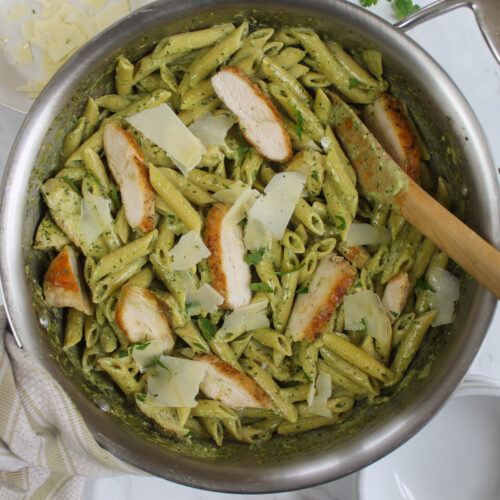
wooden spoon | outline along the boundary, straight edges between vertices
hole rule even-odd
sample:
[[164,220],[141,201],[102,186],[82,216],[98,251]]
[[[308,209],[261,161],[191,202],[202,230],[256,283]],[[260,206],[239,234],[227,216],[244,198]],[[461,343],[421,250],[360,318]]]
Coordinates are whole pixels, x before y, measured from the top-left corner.
[[399,206],[404,218],[432,241],[475,279],[500,299],[500,252],[479,236],[422,189],[419,185],[406,175],[386,152],[364,124],[349,106],[333,93],[329,93],[332,103],[333,126],[343,146],[346,153],[357,172],[359,180],[366,194],[370,197],[381,202]]

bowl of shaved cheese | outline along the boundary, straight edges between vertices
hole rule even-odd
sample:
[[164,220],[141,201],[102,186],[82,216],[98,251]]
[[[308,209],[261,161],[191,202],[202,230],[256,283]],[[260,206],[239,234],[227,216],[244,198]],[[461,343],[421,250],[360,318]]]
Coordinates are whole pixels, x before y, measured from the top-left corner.
[[[162,478],[209,490],[256,493],[296,489],[338,478],[374,462],[414,435],[442,405],[464,375],[482,341],[494,310],[495,299],[464,273],[444,252],[405,220],[392,201],[413,180],[491,241],[498,243],[498,188],[486,143],[475,117],[454,84],[429,56],[395,28],[346,2],[193,1],[157,1],[109,28],[72,56],[44,89],[28,115],[9,161],[4,181],[0,232],[7,244],[0,249],[1,277],[11,324],[19,344],[39,358],[70,395],[99,443],[117,456]],[[380,183],[359,183],[360,170],[380,167]]]

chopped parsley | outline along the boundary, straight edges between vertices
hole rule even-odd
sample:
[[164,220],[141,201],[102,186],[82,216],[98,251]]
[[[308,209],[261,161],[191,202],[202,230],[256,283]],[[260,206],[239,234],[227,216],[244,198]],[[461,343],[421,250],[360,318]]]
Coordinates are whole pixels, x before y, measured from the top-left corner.
[[64,269],[61,271],[65,274],[69,274],[69,270],[65,269]]
[[119,354],[119,358],[123,358],[128,356],[129,354],[128,350],[121,350],[120,352],[119,350],[118,356]]
[[259,282],[261,283],[254,283],[250,284],[250,289],[257,292],[260,291],[271,293],[273,293],[273,289],[268,285],[265,283]]
[[336,228],[340,230],[342,230],[346,229],[346,222],[344,217],[335,215],[337,216],[334,217],[340,221],[340,224],[336,225]]
[[247,225],[247,221],[246,220],[242,220],[237,224],[240,226],[245,226]]
[[377,4],[378,0],[360,0],[360,2],[361,6],[365,7],[369,7]]
[[239,147],[237,151],[238,155],[241,156],[247,153],[248,153],[251,148],[248,146],[241,146],[243,147]]
[[152,364],[162,368],[166,370],[166,371],[170,371],[168,367],[163,364],[158,358],[159,357],[153,357],[151,360],[151,362]]
[[144,402],[146,400],[147,396],[147,395],[143,393],[139,393],[135,395],[137,396],[136,397],[139,401]]
[[305,266],[305,262],[298,267],[287,271],[278,271],[274,273],[279,276],[280,276],[291,273],[296,272],[303,268]]
[[356,87],[361,83],[358,79],[354,78],[351,78],[349,81],[348,89],[352,89]]
[[72,180],[67,176],[63,176],[62,178],[65,183],[74,191],[79,195],[80,195],[80,192],[78,188]]
[[259,248],[259,249],[253,252],[249,253],[245,256],[245,260],[248,264],[253,265],[257,265],[262,260],[265,250],[265,248]]
[[368,333],[366,332],[368,331],[366,322],[364,318],[362,318],[361,321],[363,325],[363,328],[359,330],[359,333],[364,334]]
[[297,118],[295,130],[297,135],[299,139],[302,139],[302,131],[304,120],[302,114],[299,110],[296,109],[296,116]]
[[417,284],[416,282],[417,287],[421,288],[422,290],[434,292],[435,294],[435,289],[421,280],[417,280]]
[[308,374],[304,372],[304,375],[306,379],[309,383],[313,383],[313,381],[309,375]]
[[194,341],[193,346],[194,346],[200,350],[206,352],[207,352],[207,349],[200,344],[195,342]]
[[86,169],[86,171],[87,175],[91,176],[102,189],[103,186],[101,182],[98,178],[93,172],[88,169]]
[[118,210],[120,209],[122,205],[120,200],[116,186],[113,186],[109,193],[112,200]]
[[389,311],[391,315],[392,315],[396,318],[398,317],[398,313],[394,311],[391,310]]
[[184,437],[188,438],[189,437],[193,436],[193,435],[192,431],[189,431]]
[[201,317],[198,317],[198,322],[200,327],[202,331],[203,336],[208,340],[214,339],[215,333],[214,327],[210,321],[205,318]]
[[317,171],[316,170],[312,170],[311,175],[311,177],[317,181],[319,181],[319,176]]
[[308,287],[302,287],[298,289],[297,289],[295,293],[298,294],[307,294],[309,291]]

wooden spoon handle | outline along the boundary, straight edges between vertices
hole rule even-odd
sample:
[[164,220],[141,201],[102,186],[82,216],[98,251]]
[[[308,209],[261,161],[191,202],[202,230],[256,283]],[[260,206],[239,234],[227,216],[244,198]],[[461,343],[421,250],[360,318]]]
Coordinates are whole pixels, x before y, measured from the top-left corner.
[[475,279],[500,299],[500,252],[483,239],[447,210],[410,178],[410,188],[405,194],[397,196],[395,201],[400,206],[403,217],[432,241]]

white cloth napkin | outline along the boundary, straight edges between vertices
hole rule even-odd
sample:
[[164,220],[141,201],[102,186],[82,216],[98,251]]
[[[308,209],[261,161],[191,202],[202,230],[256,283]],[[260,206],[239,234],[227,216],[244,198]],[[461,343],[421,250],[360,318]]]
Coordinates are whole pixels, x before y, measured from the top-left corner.
[[99,446],[90,433],[82,417],[65,392],[43,367],[22,349],[18,348],[9,332],[4,309],[0,306],[0,499],[5,500],[32,499],[76,500],[82,498],[85,478],[130,474],[141,474],[142,472],[116,458]]

